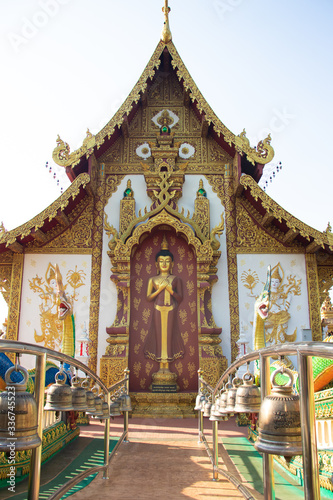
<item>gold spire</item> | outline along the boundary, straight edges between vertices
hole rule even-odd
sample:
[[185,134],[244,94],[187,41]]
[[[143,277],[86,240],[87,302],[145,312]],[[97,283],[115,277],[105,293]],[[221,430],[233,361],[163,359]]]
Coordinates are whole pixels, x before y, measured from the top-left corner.
[[164,25],[161,35],[161,40],[166,44],[172,40],[172,35],[170,30],[169,21],[169,13],[171,9],[168,5],[168,0],[164,0],[165,4],[163,8],[162,9],[165,18]]
[[161,250],[168,250],[169,246],[168,248],[168,242],[165,234],[164,233],[161,245]]

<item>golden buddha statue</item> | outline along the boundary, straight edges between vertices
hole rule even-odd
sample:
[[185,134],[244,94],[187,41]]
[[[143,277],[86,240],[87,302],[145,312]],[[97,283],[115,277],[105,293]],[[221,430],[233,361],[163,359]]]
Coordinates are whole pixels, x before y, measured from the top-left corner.
[[165,384],[169,384],[176,379],[176,374],[170,372],[169,368],[169,364],[173,361],[184,356],[184,344],[179,330],[177,314],[178,307],[183,298],[182,286],[182,282],[180,278],[172,274],[173,262],[173,254],[169,251],[167,241],[164,235],[161,247],[155,258],[158,275],[149,278],[147,292],[147,299],[149,302],[154,301],[154,307],[152,320],[144,350],[145,356],[160,363],[160,367],[159,372],[153,374],[153,382]]

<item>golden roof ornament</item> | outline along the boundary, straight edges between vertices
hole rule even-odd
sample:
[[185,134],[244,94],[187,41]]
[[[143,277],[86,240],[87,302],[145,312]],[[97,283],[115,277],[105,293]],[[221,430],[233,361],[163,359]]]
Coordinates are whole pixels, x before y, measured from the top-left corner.
[[157,123],[162,126],[165,125],[169,126],[173,124],[174,124],[175,119],[171,117],[169,111],[165,109],[157,120]]
[[168,5],[168,0],[165,0],[165,4],[162,10],[164,14],[165,19],[164,24],[161,35],[161,39],[165,44],[169,43],[172,39],[172,35],[170,30],[169,21],[169,13],[171,9]]

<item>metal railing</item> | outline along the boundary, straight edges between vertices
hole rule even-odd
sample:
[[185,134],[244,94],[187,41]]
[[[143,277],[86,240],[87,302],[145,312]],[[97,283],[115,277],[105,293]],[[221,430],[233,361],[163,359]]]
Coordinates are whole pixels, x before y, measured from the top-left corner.
[[[43,436],[45,377],[46,369],[46,359],[49,358],[74,367],[80,370],[92,379],[100,388],[106,398],[108,405],[110,405],[110,395],[114,395],[119,388],[123,388],[129,396],[129,370],[125,369],[125,375],[123,379],[112,386],[107,388],[100,378],[90,369],[81,362],[71,357],[44,347],[18,341],[0,339],[0,352],[34,355],[36,359],[35,384],[35,397],[37,405],[37,412],[38,422],[37,433],[41,440]],[[96,473],[103,472],[103,478],[108,479],[107,472],[110,461],[116,452],[122,442],[128,442],[128,411],[124,411],[124,430],[111,454],[109,452],[110,430],[110,418],[105,418],[104,443],[104,465],[93,467],[76,476],[61,487],[48,500],[58,500],[70,489],[81,481],[86,477]],[[42,449],[42,445],[32,449],[32,455],[31,453],[28,492],[27,500],[38,500],[39,496],[40,484]]]
[[[236,487],[243,495],[248,500],[255,500],[247,488],[242,484],[240,480],[227,471],[218,468],[218,429],[217,422],[214,422],[213,429],[213,453],[210,449],[204,433],[204,411],[198,411],[198,423],[199,439],[198,444],[204,443],[207,454],[213,466],[213,481],[218,481],[219,474],[224,476],[229,481],[236,486]],[[202,378],[202,370],[198,370],[198,378],[199,396],[204,395],[211,403],[213,399],[214,389]]]
[[[297,355],[299,379],[299,392],[303,461],[304,495],[305,500],[320,500],[319,468],[318,463],[315,416],[314,391],[312,357],[328,358],[333,359],[333,343],[323,342],[300,342],[277,345],[249,353],[239,358],[233,363],[228,368],[222,375],[216,386],[211,392],[212,403],[214,403],[219,390],[232,374],[241,366],[256,360],[260,360],[260,380],[262,401],[271,391],[270,371],[270,358],[288,355]],[[275,496],[274,485],[273,454],[263,453],[263,476],[264,496],[265,500],[273,500]],[[213,467],[213,479],[217,481],[219,473],[224,473],[218,467],[218,421],[213,421],[213,452],[209,451]],[[206,442],[203,432],[202,412],[199,410],[199,442]],[[203,380],[199,372],[199,394]],[[243,491],[243,495],[247,498],[247,493]]]

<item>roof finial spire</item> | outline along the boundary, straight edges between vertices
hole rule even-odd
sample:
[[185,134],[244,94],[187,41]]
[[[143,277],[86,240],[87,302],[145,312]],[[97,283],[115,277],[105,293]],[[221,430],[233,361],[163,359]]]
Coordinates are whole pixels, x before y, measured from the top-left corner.
[[164,25],[161,35],[161,40],[166,44],[172,40],[172,35],[170,30],[169,21],[169,13],[171,9],[168,5],[168,0],[164,0],[165,5],[162,9],[165,18]]

